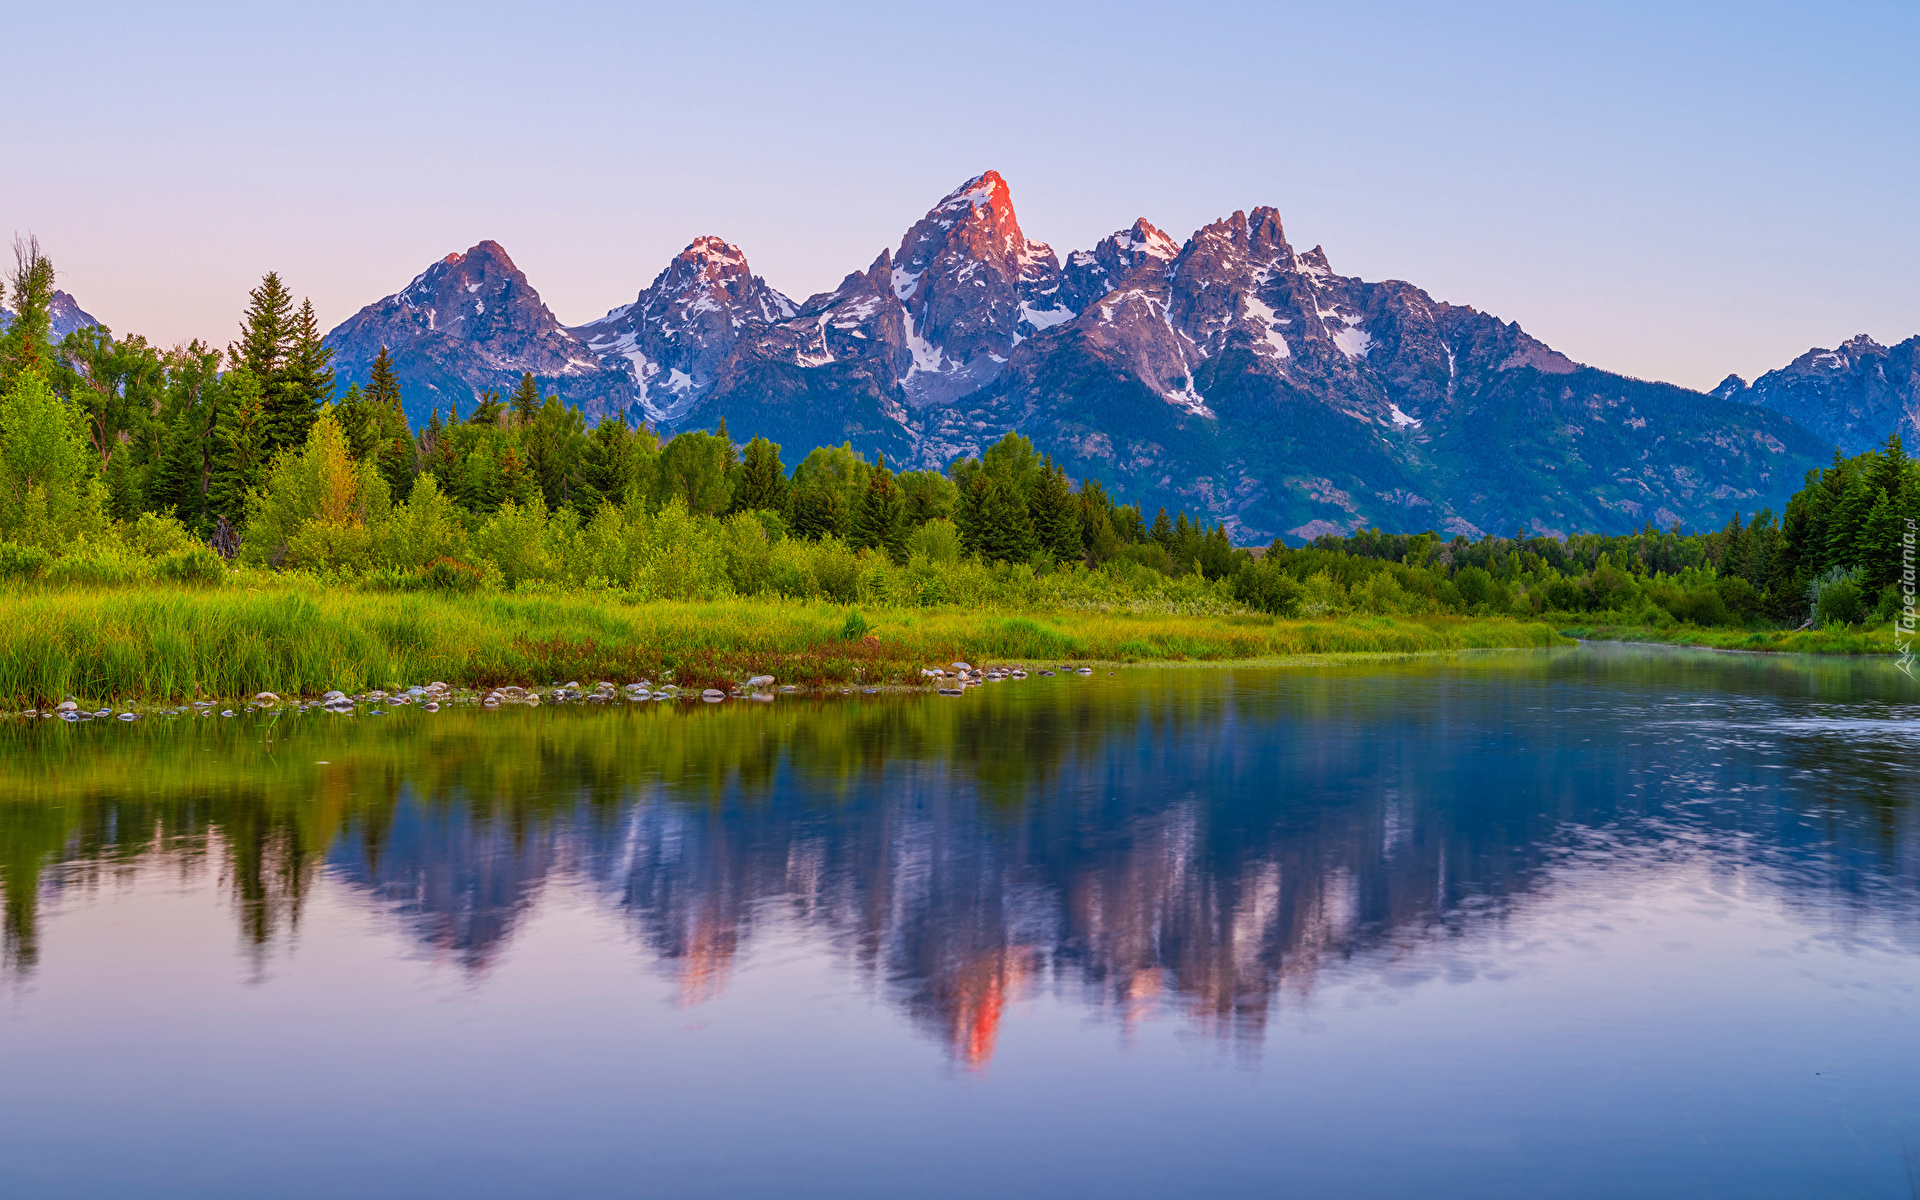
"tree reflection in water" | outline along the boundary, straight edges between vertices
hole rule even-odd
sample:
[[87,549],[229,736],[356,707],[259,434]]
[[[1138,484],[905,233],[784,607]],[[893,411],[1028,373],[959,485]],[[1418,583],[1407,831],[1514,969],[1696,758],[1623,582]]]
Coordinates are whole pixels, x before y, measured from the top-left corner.
[[557,878],[582,883],[621,913],[691,1006],[716,996],[770,921],[808,929],[872,979],[965,1067],[985,1065],[1009,1005],[1043,987],[1074,995],[1127,1028],[1164,1007],[1250,1053],[1289,997],[1302,1004],[1329,970],[1472,970],[1438,952],[1495,929],[1570,865],[1602,868],[1631,854],[1696,859],[1763,884],[1828,920],[1871,922],[1913,943],[1916,885],[1909,685],[1884,665],[1587,649],[1290,669],[1156,670],[996,685],[958,700],[882,697],[754,705],[397,713],[379,721],[318,716],[82,726],[14,723],[0,731],[0,888],[5,888],[5,970],[32,973],[42,904],[150,872],[217,873],[234,903],[242,946],[255,957],[292,935],[316,886],[348,887],[392,914],[423,951],[481,976]]

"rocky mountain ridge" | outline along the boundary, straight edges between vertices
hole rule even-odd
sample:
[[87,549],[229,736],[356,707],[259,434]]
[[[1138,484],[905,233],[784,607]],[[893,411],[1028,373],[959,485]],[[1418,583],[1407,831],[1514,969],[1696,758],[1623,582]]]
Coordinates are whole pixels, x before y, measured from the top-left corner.
[[1851,456],[1882,443],[1889,433],[1898,432],[1910,451],[1920,448],[1920,335],[1886,347],[1862,333],[1832,349],[1814,348],[1781,368],[1763,374],[1750,385],[1732,374],[1712,390],[1716,396],[1781,412]]
[[563,328],[498,242],[483,241],[464,253],[451,253],[414,278],[404,290],[367,306],[326,335],[325,344],[333,350],[337,386],[365,385],[372,362],[382,347],[388,348],[401,383],[407,419],[418,428],[436,408],[445,416],[455,411],[471,412],[482,391],[508,392],[524,373],[531,372],[542,387],[593,417],[624,411],[636,400],[630,367],[608,363],[576,335]]
[[[73,296],[64,291],[58,290],[54,293],[49,309],[51,335],[56,342],[75,330],[102,324],[97,319],[80,308]],[[0,305],[0,332],[10,327],[14,319],[14,313]]]
[[1394,280],[1373,283],[1336,274],[1322,248],[1296,252],[1272,207],[1233,213],[1179,243],[1143,218],[1062,262],[1021,230],[1005,179],[986,171],[942,198],[891,247],[832,290],[795,303],[752,274],[743,251],[717,237],[698,238],[629,303],[586,325],[563,328],[493,242],[449,258],[329,334],[345,378],[357,378],[382,343],[394,350],[410,413],[486,386],[504,391],[526,369],[592,418],[619,410],[667,429],[729,427],[737,437],[770,436],[795,460],[813,446],[848,441],[897,465],[938,467],[1018,430],[1081,476],[1101,477],[1122,499],[1201,512],[1246,543],[1358,528],[1568,532],[1678,522],[1695,528],[1781,501],[1828,452],[1820,438],[1767,406],[1619,376],[1575,363],[1514,325]]

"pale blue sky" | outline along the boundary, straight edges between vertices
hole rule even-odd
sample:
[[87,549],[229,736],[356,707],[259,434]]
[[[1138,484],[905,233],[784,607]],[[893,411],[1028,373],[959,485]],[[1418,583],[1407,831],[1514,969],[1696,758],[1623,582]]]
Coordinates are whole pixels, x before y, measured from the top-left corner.
[[575,324],[629,300],[688,240],[712,232],[738,244],[772,285],[801,298],[865,266],[946,190],[989,166],[1007,176],[1024,228],[1064,255],[1143,215],[1179,239],[1232,209],[1274,204],[1297,246],[1323,244],[1341,273],[1409,279],[1439,297],[1512,319],[1582,362],[1705,388],[1731,370],[1748,376],[1861,331],[1889,343],[1920,329],[1920,4],[1003,4],[117,4],[67,0],[10,12],[0,224],[40,235],[69,291],[116,331],[229,340],[246,288],[272,267],[332,325],[455,249],[499,239],[563,321]]

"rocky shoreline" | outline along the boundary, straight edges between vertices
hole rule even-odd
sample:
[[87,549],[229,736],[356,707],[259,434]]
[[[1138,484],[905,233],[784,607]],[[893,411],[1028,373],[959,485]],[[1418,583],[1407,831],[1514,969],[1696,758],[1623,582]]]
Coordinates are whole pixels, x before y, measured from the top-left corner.
[[[675,683],[642,679],[619,685],[603,680],[586,687],[577,681],[551,684],[544,688],[513,685],[489,688],[462,688],[439,681],[404,688],[372,689],[354,695],[333,689],[317,697],[284,697],[266,690],[244,700],[201,699],[181,704],[88,707],[72,696],[52,708],[0,713],[0,719],[49,720],[78,723],[112,719],[130,723],[153,717],[231,718],[260,713],[293,715],[320,712],[341,715],[381,716],[401,708],[432,712],[454,707],[475,707],[491,710],[507,706],[536,707],[544,705],[674,703],[722,704],[731,701],[770,703],[780,696],[807,695],[827,696],[921,691],[911,685],[808,688],[779,684],[773,675],[754,675],[728,688],[684,688]],[[1061,675],[1093,675],[1092,667],[1063,665],[1043,669],[1015,663],[978,667],[959,660],[942,668],[922,668],[921,677],[941,696],[959,696],[984,684]]]

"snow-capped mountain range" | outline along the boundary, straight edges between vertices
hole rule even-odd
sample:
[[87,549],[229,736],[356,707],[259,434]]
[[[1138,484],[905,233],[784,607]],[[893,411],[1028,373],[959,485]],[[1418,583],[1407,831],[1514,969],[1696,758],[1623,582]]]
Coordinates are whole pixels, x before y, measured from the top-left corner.
[[525,370],[593,418],[619,411],[668,431],[726,424],[738,440],[760,434],[782,443],[790,464],[816,445],[849,442],[898,466],[940,467],[1017,429],[1079,476],[1097,476],[1123,499],[1202,512],[1247,542],[1360,528],[1567,532],[1678,522],[1696,528],[1782,501],[1829,452],[1832,434],[1777,413],[1768,397],[1804,394],[1767,382],[1710,395],[1579,365],[1509,322],[1440,300],[1403,281],[1369,282],[1336,274],[1324,250],[1295,251],[1272,207],[1233,213],[1179,242],[1144,219],[1065,259],[1021,230],[1006,182],[992,170],[963,183],[836,289],[796,302],[752,273],[742,249],[717,237],[698,237],[628,303],[583,326],[562,327],[498,244],[486,242],[436,263],[403,290],[365,308],[330,334],[342,383],[361,380],[382,344],[395,356],[410,419],[421,423],[432,409],[469,411],[480,390],[508,391]]

